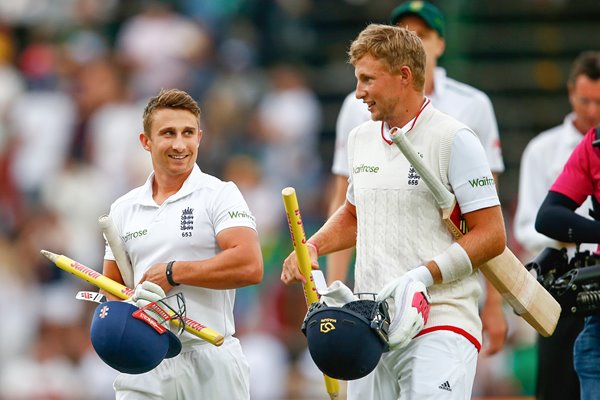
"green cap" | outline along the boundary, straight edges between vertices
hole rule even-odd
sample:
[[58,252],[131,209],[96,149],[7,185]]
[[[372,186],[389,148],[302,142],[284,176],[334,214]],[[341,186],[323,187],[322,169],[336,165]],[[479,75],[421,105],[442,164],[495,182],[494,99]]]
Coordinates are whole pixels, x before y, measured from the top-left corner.
[[414,15],[419,17],[424,20],[427,25],[432,29],[438,32],[439,36],[444,38],[445,22],[443,14],[437,7],[430,3],[423,1],[410,1],[400,5],[393,10],[390,16],[390,23],[395,26],[401,18],[407,15]]

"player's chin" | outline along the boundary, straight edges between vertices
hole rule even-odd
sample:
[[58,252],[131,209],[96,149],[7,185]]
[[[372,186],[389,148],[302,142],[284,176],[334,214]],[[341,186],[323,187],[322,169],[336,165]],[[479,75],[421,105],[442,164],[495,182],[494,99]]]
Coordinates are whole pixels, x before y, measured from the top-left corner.
[[381,121],[383,120],[383,116],[381,112],[378,111],[375,107],[371,107],[369,110],[371,113],[371,120],[376,121]]
[[172,176],[173,175],[178,175],[186,173],[190,171],[193,167],[193,163],[189,163],[189,159],[185,161],[172,162],[168,168]]

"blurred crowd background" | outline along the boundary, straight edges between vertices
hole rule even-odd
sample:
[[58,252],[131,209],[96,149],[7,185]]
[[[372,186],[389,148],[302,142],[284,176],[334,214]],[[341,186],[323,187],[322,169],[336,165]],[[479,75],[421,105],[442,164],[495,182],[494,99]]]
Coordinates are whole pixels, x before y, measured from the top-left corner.
[[[201,104],[204,135],[198,162],[202,170],[238,184],[257,220],[265,262],[265,277],[262,284],[237,291],[236,328],[252,366],[253,399],[264,400],[324,398],[324,384],[306,352],[306,342],[299,329],[306,307],[300,286],[284,287],[279,280],[281,261],[292,250],[280,190],[287,186],[295,186],[308,236],[325,220],[331,188],[330,169],[335,136],[335,120],[344,96],[355,87],[353,70],[344,56],[350,42],[368,22],[386,23],[388,15],[399,1],[379,0],[0,0],[0,383],[0,400],[67,399],[101,400],[114,398],[112,387],[115,372],[98,360],[89,342],[89,320],[94,305],[74,300],[76,291],[94,289],[53,266],[39,255],[40,248],[63,254],[100,271],[104,244],[97,221],[114,199],[144,182],[151,168],[150,159],[138,143],[144,104],[162,88],[175,87],[188,91]],[[526,144],[536,133],[560,123],[569,109],[565,83],[570,64],[579,52],[597,47],[597,22],[600,18],[600,3],[596,0],[527,0],[518,2],[449,0],[437,3],[447,16],[447,49],[440,62],[450,76],[484,90],[492,99],[500,129],[506,170],[499,184],[511,249],[528,261],[511,235],[511,221],[517,197],[519,159]],[[534,332],[507,309],[510,326],[508,347],[498,355],[481,360],[474,395],[532,395],[536,373]]]

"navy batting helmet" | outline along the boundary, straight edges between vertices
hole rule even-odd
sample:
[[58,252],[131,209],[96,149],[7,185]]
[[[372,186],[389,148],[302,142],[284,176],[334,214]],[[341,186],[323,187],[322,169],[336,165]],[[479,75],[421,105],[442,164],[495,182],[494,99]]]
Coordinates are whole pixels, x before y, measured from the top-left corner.
[[323,303],[312,303],[302,325],[302,331],[306,335],[310,354],[317,367],[326,375],[336,379],[347,380],[352,380],[364,377],[372,371],[376,366],[384,352],[388,351],[388,332],[390,321],[387,302],[378,302],[371,300],[357,300],[346,304],[342,307],[330,307]]
[[132,304],[120,301],[109,301],[98,305],[95,311],[91,325],[90,332],[92,344],[99,357],[108,365],[121,372],[131,374],[138,374],[150,371],[166,358],[175,357],[181,350],[181,343],[177,336],[145,312],[145,308],[141,309]]

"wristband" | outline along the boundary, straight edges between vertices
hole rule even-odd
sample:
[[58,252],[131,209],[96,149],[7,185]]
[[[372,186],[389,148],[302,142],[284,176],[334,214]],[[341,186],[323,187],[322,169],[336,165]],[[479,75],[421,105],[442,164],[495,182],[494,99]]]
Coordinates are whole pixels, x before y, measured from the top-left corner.
[[310,246],[314,248],[316,252],[317,256],[319,256],[319,250],[318,246],[315,243],[308,241],[306,243],[307,246]]
[[442,283],[447,283],[452,282],[470,275],[473,271],[471,260],[462,246],[455,241],[451,246],[447,248],[444,252],[434,257],[433,260],[439,267],[442,277]]
[[175,261],[171,261],[167,263],[166,268],[166,272],[165,270],[167,280],[170,285],[173,286],[179,286],[180,284],[175,282],[173,279],[173,275],[172,268]]

